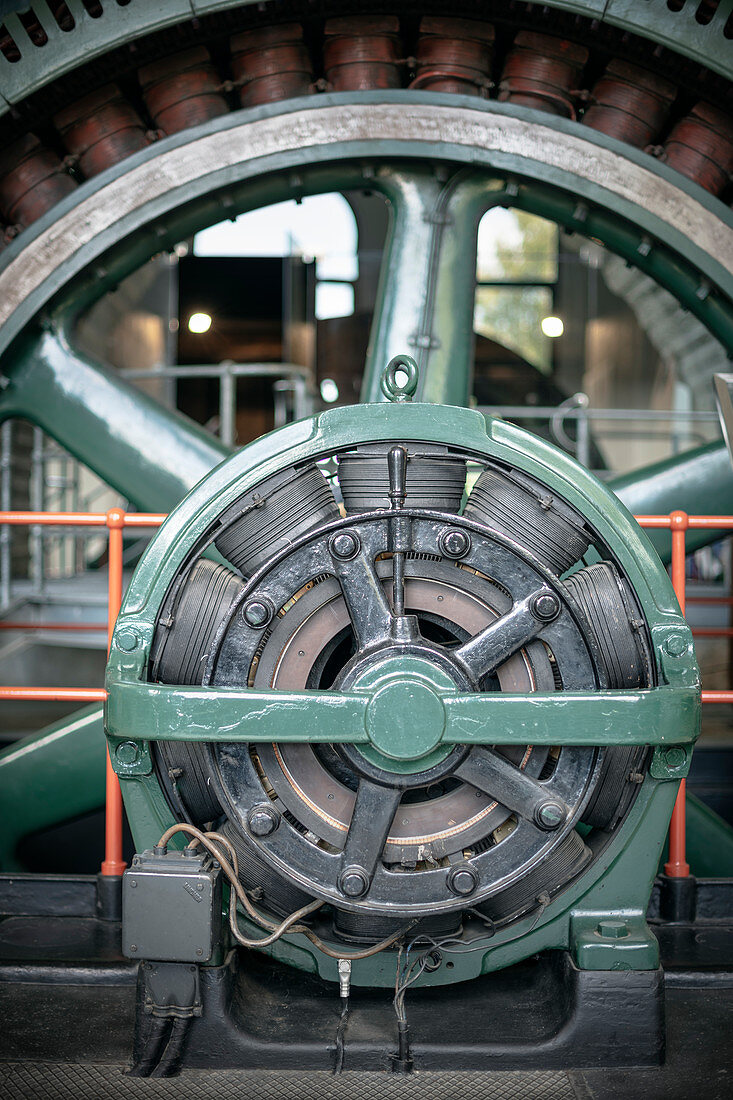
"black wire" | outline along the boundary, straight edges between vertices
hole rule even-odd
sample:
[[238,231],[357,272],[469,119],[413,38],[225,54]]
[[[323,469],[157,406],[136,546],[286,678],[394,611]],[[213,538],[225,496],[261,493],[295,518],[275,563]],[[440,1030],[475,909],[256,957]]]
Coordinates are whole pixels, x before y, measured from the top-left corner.
[[341,997],[341,1014],[336,1032],[334,1065],[332,1072],[335,1075],[341,1074],[343,1070],[345,1051],[345,1034],[350,1010],[349,1001],[349,997]]
[[185,1039],[191,1022],[190,1018],[174,1018],[169,1040],[164,1052],[157,1065],[150,1075],[152,1077],[171,1077],[178,1069]]
[[136,1077],[149,1077],[154,1069],[160,1057],[161,1048],[168,1029],[169,1017],[152,1017],[149,1032],[144,1044],[141,1056],[128,1072],[127,1076]]

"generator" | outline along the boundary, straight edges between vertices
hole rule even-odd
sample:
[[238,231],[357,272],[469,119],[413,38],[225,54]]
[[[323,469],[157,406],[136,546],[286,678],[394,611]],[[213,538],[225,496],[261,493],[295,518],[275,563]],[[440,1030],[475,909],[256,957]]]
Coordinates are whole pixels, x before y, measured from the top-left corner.
[[[106,730],[137,850],[123,883],[123,952],[140,963],[136,1066],[152,1072],[166,1021],[178,1031],[167,1045],[195,1067],[215,1057],[246,1066],[253,1056],[251,967],[236,950],[239,945],[329,984],[347,1005],[351,987],[395,987],[396,1040],[357,1037],[355,1067],[374,1068],[390,1058],[402,1070],[414,1064],[404,997],[409,987],[430,988],[437,998],[472,980],[479,985],[471,1048],[446,1036],[440,1010],[421,1041],[419,1064],[472,1069],[497,1052],[483,1001],[491,973],[540,954],[544,961],[532,979],[564,988],[567,1034],[531,1044],[504,1041],[503,1059],[542,1064],[655,1061],[663,1045],[659,950],[645,915],[680,777],[685,776],[700,720],[699,678],[691,638],[665,571],[642,533],[613,495],[568,456],[520,429],[464,409],[412,403],[419,371],[406,354],[390,361],[381,378],[389,403],[333,410],[265,436],[211,472],[166,521],[137,568],[115,627],[107,676]],[[323,983],[297,1028],[300,1063],[323,1069]],[[616,996],[636,1006],[622,1029],[593,1028],[594,1004],[610,1013]],[[292,1040],[274,1033],[266,1059],[293,1057]]]

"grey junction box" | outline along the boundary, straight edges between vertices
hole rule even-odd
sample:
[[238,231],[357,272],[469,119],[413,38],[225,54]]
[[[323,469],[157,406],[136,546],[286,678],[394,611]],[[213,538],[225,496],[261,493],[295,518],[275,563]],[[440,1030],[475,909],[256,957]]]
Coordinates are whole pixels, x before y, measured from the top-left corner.
[[124,955],[134,959],[203,963],[210,960],[219,944],[222,930],[222,903],[221,868],[208,853],[190,849],[168,851],[149,849],[134,858],[133,864],[123,875],[122,941]]

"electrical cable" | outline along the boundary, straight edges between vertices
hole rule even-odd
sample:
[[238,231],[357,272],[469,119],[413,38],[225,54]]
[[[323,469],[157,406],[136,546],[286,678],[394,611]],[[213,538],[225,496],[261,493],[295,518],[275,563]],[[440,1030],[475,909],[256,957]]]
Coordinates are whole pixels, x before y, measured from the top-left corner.
[[341,1013],[336,1033],[334,1066],[332,1071],[333,1075],[338,1075],[342,1073],[343,1069],[345,1053],[345,1047],[344,1043],[350,1008],[350,1000],[348,996],[341,998]]
[[149,1033],[145,1041],[141,1055],[128,1072],[126,1076],[135,1077],[150,1077],[159,1060],[164,1039],[168,1030],[169,1018],[153,1016],[151,1020]]
[[[285,931],[303,934],[323,953],[332,958],[354,960],[370,957],[389,947],[414,927],[420,918],[415,919],[382,941],[362,951],[346,954],[341,950],[329,948],[308,926],[294,923],[320,908],[325,902],[316,900],[296,911],[278,925],[261,915],[252,904],[238,877],[238,871],[226,857],[213,837],[225,845],[228,851],[232,852],[231,843],[220,834],[208,834],[187,823],[178,823],[165,831],[158,842],[158,847],[165,848],[172,837],[181,831],[195,838],[221,866],[222,870],[247,913],[255,922],[272,934],[259,940],[248,940],[235,928],[236,916],[231,916],[237,905],[230,905],[230,926],[237,940],[241,945],[254,948],[267,946],[283,935]],[[236,865],[236,854],[232,862]]]
[[172,1027],[169,1039],[165,1049],[157,1065],[150,1074],[152,1078],[173,1076],[178,1068],[182,1054],[184,1042],[192,1019],[178,1017],[173,1019]]

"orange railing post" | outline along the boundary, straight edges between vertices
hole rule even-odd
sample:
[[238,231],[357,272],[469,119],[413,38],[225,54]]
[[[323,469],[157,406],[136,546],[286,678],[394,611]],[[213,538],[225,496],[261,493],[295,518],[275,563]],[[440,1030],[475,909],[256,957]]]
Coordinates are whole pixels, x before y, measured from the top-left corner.
[[[127,865],[122,859],[123,809],[121,789],[107,749],[106,768],[105,857],[101,866],[101,874],[108,876],[120,876]],[[123,567],[123,529],[125,525],[125,513],[119,509],[110,509],[105,516],[108,530],[108,653],[110,648],[115,624],[122,601]]]
[[[669,857],[664,866],[665,875],[675,878],[689,877],[690,867],[686,860],[686,780],[681,779],[670,823],[669,838]],[[685,544],[686,532],[689,526],[689,517],[685,512],[675,511],[670,514],[671,537],[672,543],[671,568],[672,583],[683,615],[685,614],[686,561]]]

